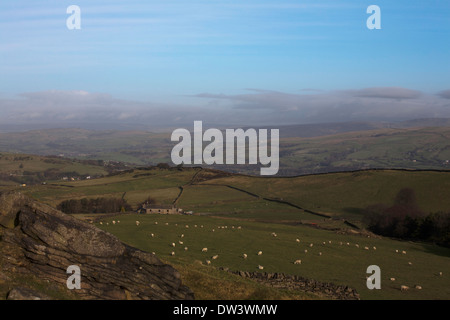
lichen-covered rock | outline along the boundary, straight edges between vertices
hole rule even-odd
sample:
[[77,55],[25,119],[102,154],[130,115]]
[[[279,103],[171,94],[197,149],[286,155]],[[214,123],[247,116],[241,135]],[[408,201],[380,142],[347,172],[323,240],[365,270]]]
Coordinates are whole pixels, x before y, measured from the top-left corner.
[[38,291],[31,289],[23,287],[16,287],[9,291],[7,298],[7,300],[50,300],[52,299],[48,296]]
[[99,229],[92,225],[76,219],[44,204],[40,203],[17,192],[0,193],[0,225],[4,227],[2,239],[7,243],[19,247],[22,254],[21,257],[11,257],[11,260],[19,259],[17,264],[44,279],[57,282],[65,286],[67,279],[70,275],[66,273],[68,267],[72,265],[79,266],[81,273],[81,289],[74,290],[81,298],[90,299],[194,299],[192,291],[181,283],[180,274],[171,266],[163,263],[154,255],[126,245],[113,235]]

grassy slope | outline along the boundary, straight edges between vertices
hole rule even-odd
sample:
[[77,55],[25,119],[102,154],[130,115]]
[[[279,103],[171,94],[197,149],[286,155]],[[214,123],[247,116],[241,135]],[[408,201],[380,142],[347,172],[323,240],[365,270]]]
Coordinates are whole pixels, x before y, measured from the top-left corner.
[[[348,285],[357,289],[363,299],[450,299],[450,278],[447,270],[450,263],[450,250],[426,244],[339,234],[332,232],[303,226],[235,221],[227,219],[207,216],[130,215],[124,215],[112,218],[104,219],[101,228],[116,235],[122,240],[129,244],[147,251],[154,252],[165,261],[178,266],[188,285],[193,284],[198,298],[205,297],[215,299],[233,299],[233,292],[223,297],[223,288],[215,288],[212,284],[202,287],[195,283],[196,275],[206,283],[219,279],[216,285],[232,284],[234,280],[205,265],[207,259],[211,260],[213,267],[224,266],[234,270],[258,271],[259,264],[264,266],[264,271],[296,274],[321,281]],[[382,274],[382,290],[368,290],[365,284],[366,268],[373,264],[380,266]],[[421,285],[424,290],[414,290],[404,293],[399,290],[400,285],[407,285],[413,288],[416,284]],[[302,259],[302,265],[293,265],[296,259]],[[406,255],[396,253],[395,250],[406,250]],[[217,253],[220,257],[214,261],[210,258]],[[112,219],[121,221],[117,224],[111,224]],[[207,253],[201,252],[204,247],[209,248]],[[242,258],[243,253],[249,254],[247,259]],[[261,256],[256,255],[259,250],[264,251]],[[271,236],[271,232],[276,232],[278,237]],[[136,226],[135,220],[140,220],[140,225]],[[394,282],[389,281],[391,277],[397,278]],[[371,250],[363,250],[366,245]],[[297,237],[302,242],[296,243]],[[174,250],[175,256],[169,255]],[[244,296],[237,294],[237,299]],[[175,249],[170,245],[176,243]],[[442,270],[443,276],[438,275]],[[184,250],[185,245],[189,250]],[[224,226],[228,228],[218,228]]]
[[[249,287],[236,280],[234,276],[224,274],[213,268],[198,265],[215,254],[219,254],[219,259],[213,261],[212,266],[224,266],[232,269],[256,271],[258,263],[265,267],[264,271],[293,273],[322,281],[346,284],[357,289],[363,299],[450,299],[450,279],[447,272],[450,261],[450,250],[432,245],[344,234],[297,225],[279,224],[280,220],[309,220],[318,218],[300,210],[258,198],[224,186],[232,185],[257,194],[273,198],[279,197],[307,208],[318,209],[339,217],[349,215],[355,219],[361,218],[360,209],[372,203],[391,201],[400,187],[409,186],[415,188],[421,207],[434,211],[449,208],[449,201],[444,192],[449,189],[449,173],[389,171],[374,171],[334,174],[292,178],[267,178],[240,176],[223,177],[204,181],[198,185],[188,185],[192,178],[208,176],[208,172],[197,173],[198,169],[182,170],[141,170],[95,180],[68,182],[61,186],[40,186],[27,190],[35,197],[45,202],[55,204],[60,200],[72,197],[115,195],[123,195],[136,205],[150,195],[167,204],[175,199],[179,191],[178,186],[184,186],[184,191],[179,200],[180,207],[210,214],[198,216],[125,215],[108,219],[103,222],[120,219],[121,224],[103,223],[100,227],[114,234],[127,243],[147,251],[153,251],[165,261],[178,266],[187,283],[194,287],[198,297],[217,299],[232,299],[235,289],[235,297],[249,299],[259,295],[268,299],[277,298],[293,298],[287,293],[278,293],[259,287]],[[372,264],[380,265],[382,272],[382,290],[370,291],[365,287],[366,268]],[[406,294],[399,291],[401,283],[413,287],[417,284],[422,286],[424,290],[412,290]],[[407,255],[397,254],[395,250],[407,250]],[[302,259],[302,265],[293,265],[295,259]],[[245,252],[250,256],[245,261],[241,256]],[[224,297],[225,288],[234,288]],[[201,253],[202,247],[208,247],[208,253]],[[137,228],[134,220],[141,220],[141,225]],[[169,244],[173,242],[178,243],[174,250]],[[265,252],[262,256],[255,255],[258,250]],[[298,293],[296,298],[309,298]],[[276,232],[279,237],[272,237],[271,232]],[[392,277],[396,277],[395,283],[388,280]],[[445,272],[442,277],[437,276],[440,271]],[[259,224],[254,219],[267,221]],[[227,225],[227,230],[218,227]],[[317,202],[321,208],[313,207]],[[173,249],[175,256],[169,256]],[[366,245],[371,250],[363,250]]]

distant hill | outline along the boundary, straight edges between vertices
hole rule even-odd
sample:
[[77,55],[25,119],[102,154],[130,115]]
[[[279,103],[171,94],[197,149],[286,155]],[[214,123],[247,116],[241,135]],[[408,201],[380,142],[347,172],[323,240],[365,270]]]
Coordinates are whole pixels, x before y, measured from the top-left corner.
[[[366,122],[354,122],[290,125],[272,128],[280,129],[280,166],[279,175],[287,176],[375,168],[439,169],[448,169],[450,157],[450,119],[419,119],[394,123]],[[170,153],[175,143],[170,140],[171,132],[160,133],[138,130],[128,131],[112,130],[48,129],[10,133],[0,133],[0,152],[20,153],[57,156],[87,160],[119,161],[134,166],[155,165],[159,163],[171,163]],[[259,174],[259,166],[222,166],[211,167],[217,169],[246,174]]]

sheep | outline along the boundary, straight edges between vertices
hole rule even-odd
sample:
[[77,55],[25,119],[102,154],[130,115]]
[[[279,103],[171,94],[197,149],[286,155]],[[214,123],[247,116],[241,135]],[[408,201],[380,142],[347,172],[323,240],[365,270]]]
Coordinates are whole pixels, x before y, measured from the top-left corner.
[[244,253],[243,256],[244,260],[245,259],[247,258],[247,254]]
[[405,291],[409,290],[409,287],[405,285],[401,285],[400,289],[401,291]]
[[117,223],[120,223],[120,220],[118,220]]
[[188,247],[184,247],[184,250],[187,251],[188,249]]
[[154,237],[154,234],[152,233],[149,235],[152,237]]
[[369,250],[369,249],[366,245],[364,248],[365,250]]
[[296,241],[298,243],[300,243],[300,239],[297,238]]
[[412,262],[407,262],[409,263],[407,264],[411,266],[412,264]]
[[439,276],[442,276],[444,274],[441,272],[439,272]]
[[299,259],[297,260],[296,261],[295,259],[294,264],[299,265],[297,264],[301,264],[301,260]]
[[406,251],[402,251],[402,254],[406,254]]
[[313,247],[313,243],[310,243],[309,247]]
[[395,281],[396,279],[392,277],[391,276],[390,281]]
[[258,264],[258,269],[261,270],[265,269],[264,268],[263,266],[259,265]]
[[183,245],[183,242],[181,241],[178,242],[180,243],[178,244]]
[[203,248],[202,251],[203,252],[207,252],[209,250],[207,248]]
[[154,222],[155,225],[158,225],[158,222]]
[[211,261],[210,260],[206,260],[206,264],[209,265],[211,264]]
[[270,234],[274,237],[277,237],[277,234],[274,232],[273,232]]
[[319,252],[319,256],[323,255],[322,254],[322,252]]
[[328,241],[330,245],[332,242],[331,240]]
[[345,244],[348,246],[351,244],[348,242]]
[[215,255],[211,257],[213,258],[211,259],[216,260],[219,256],[218,255]]
[[100,221],[99,224],[102,225],[103,225],[103,222]]
[[377,247],[373,246],[373,250],[376,250],[376,248]]
[[356,247],[359,248],[359,244],[355,244]]
[[309,251],[307,249],[304,250],[305,254]]
[[183,238],[184,238],[184,234],[181,234],[180,237]]
[[115,226],[116,222],[114,219],[112,222]]
[[260,251],[256,254],[259,256],[262,255],[262,251]]
[[185,225],[186,228],[189,228],[189,225]]
[[420,290],[423,288],[419,285],[415,285],[415,288],[419,290]]
[[174,243],[172,243],[171,246],[174,247],[177,245]]
[[174,256],[175,254],[176,253],[172,251],[171,254],[171,256]]
[[241,226],[238,226],[237,229],[241,230]]
[[323,245],[327,245],[326,244],[325,240],[324,242],[322,242]]
[[394,251],[397,253],[400,251],[397,249]]
[[106,221],[106,225],[109,225],[108,221],[107,223]]

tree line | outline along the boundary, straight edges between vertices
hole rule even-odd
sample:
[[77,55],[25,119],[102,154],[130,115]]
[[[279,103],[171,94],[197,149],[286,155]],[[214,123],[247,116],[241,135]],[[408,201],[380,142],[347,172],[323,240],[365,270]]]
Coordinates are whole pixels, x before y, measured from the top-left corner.
[[57,209],[65,213],[71,214],[82,213],[113,213],[120,212],[131,211],[132,209],[125,199],[119,198],[112,198],[98,197],[100,198],[90,199],[86,198],[80,199],[71,199],[63,201],[57,206]]
[[379,235],[392,237],[409,240],[413,240],[430,241],[446,247],[450,247],[450,213],[442,212],[426,213],[419,208],[414,190],[410,188],[403,188],[397,195],[392,205],[380,204],[371,205],[365,209],[364,221],[368,226],[369,230]]

